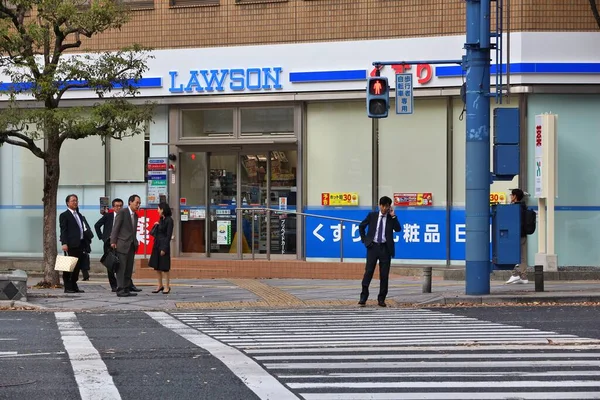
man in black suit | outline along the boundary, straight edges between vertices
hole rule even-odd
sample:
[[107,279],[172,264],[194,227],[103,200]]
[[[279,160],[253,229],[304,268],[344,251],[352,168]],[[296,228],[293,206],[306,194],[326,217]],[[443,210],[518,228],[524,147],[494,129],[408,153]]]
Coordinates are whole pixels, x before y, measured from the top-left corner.
[[60,241],[62,245],[62,250],[70,256],[78,258],[79,260],[73,272],[63,272],[64,289],[65,293],[84,293],[77,285],[81,264],[87,245],[84,235],[86,228],[83,217],[78,213],[78,198],[75,194],[71,194],[66,197],[66,204],[68,208],[65,212],[61,213],[59,217],[60,235]]
[[139,244],[137,238],[137,226],[138,218],[136,214],[140,207],[141,201],[139,195],[131,195],[128,200],[128,207],[122,209],[116,214],[113,227],[110,238],[111,247],[116,249],[120,263],[117,273],[117,296],[122,297],[134,296],[138,294],[131,292],[130,288],[132,284],[131,279],[135,257],[135,253]]
[[[110,244],[110,238],[114,224],[115,216],[123,207],[123,200],[119,198],[115,198],[112,202],[112,212],[105,212],[101,218],[94,225],[96,233],[103,242],[103,249],[105,257],[111,247]],[[113,292],[117,292],[117,283],[116,274],[108,271],[107,272],[109,283]],[[129,290],[135,292],[141,292],[142,290],[137,288],[132,282]]]
[[[373,276],[377,262],[379,260],[380,276],[380,291],[378,297],[378,305],[382,307],[386,307],[385,299],[388,292],[388,283],[391,258],[395,256],[395,244],[393,240],[393,232],[400,232],[401,228],[400,224],[391,205],[393,201],[388,196],[382,196],[379,202],[379,211],[370,212],[364,220],[359,224],[359,229],[361,240],[365,245],[367,249],[367,256],[365,273],[362,282],[362,290],[358,304],[362,307],[365,307],[369,294],[369,286]],[[365,231],[368,226],[368,232]]]

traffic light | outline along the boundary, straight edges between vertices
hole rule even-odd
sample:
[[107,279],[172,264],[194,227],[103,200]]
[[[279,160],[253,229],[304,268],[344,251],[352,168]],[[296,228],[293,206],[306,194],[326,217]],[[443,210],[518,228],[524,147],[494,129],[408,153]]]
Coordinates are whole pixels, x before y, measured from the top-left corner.
[[378,76],[379,77],[369,77],[367,84],[367,109],[368,117],[373,118],[385,118],[388,116],[389,104],[389,87],[387,78]]

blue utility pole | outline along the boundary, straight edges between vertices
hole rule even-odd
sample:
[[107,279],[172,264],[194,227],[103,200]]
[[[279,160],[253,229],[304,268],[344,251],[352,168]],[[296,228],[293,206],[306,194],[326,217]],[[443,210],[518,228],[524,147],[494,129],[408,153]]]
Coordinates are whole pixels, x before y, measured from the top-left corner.
[[466,55],[463,65],[466,71],[466,295],[490,294],[490,208],[489,204],[490,182],[490,0],[466,0]]
[[[491,270],[490,251],[490,208],[489,197],[491,180],[490,163],[490,83],[490,62],[491,40],[490,23],[491,13],[490,0],[466,0],[466,54],[461,60],[381,61],[373,62],[373,66],[415,64],[423,63],[434,64],[460,64],[466,72],[466,241],[466,294],[473,295],[490,294],[490,274]],[[497,42],[501,40],[502,12],[502,0],[495,0],[497,5],[496,50],[496,68],[501,73],[502,54]],[[497,85],[495,97],[501,99],[501,87],[497,76]]]

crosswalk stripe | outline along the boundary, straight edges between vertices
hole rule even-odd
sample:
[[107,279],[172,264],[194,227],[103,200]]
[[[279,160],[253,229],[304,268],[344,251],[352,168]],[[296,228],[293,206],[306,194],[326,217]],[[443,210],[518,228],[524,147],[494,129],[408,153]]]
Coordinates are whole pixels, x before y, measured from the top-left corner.
[[489,372],[473,372],[469,371],[451,372],[436,371],[434,372],[382,372],[378,373],[368,372],[349,373],[333,372],[326,372],[316,375],[306,375],[302,374],[294,375],[287,375],[281,374],[277,376],[281,379],[315,379],[320,380],[329,379],[352,378],[407,378],[452,377],[476,377],[481,378],[490,377],[496,379],[500,377],[550,377],[573,376],[577,377],[584,376],[600,376],[600,371],[583,371],[579,370],[571,371],[562,370],[538,372],[520,371],[501,371],[496,370]]
[[74,374],[82,400],[120,400],[121,397],[105,364],[102,360],[100,355],[91,342],[77,320],[75,313],[71,312],[56,312],[55,316],[60,334],[66,351],[69,357]]
[[[304,355],[266,356],[256,356],[255,359],[263,361],[270,360],[344,360],[360,359],[363,360],[375,359],[379,360],[402,359],[478,359],[482,357],[482,354],[387,354],[378,354],[326,355],[322,354],[320,355]],[[500,359],[529,358],[591,358],[598,359],[599,353],[545,353],[495,354],[485,353],[485,359],[500,358]]]
[[264,371],[253,359],[246,356],[238,350],[232,347],[226,345],[189,327],[176,319],[163,312],[147,312],[145,313],[165,327],[178,334],[195,345],[206,350],[222,362],[250,389],[261,399],[275,399],[280,400],[297,399],[297,397],[271,375]]
[[[365,347],[362,343],[356,344],[356,347],[302,347],[298,346],[290,348],[266,348],[244,349],[247,354],[253,354],[321,353],[372,352],[391,352],[395,351],[414,352],[419,352],[430,351],[434,352],[479,351],[495,351],[499,350],[508,351],[523,351],[524,348],[520,339],[518,344],[505,344],[501,345],[488,344],[466,345],[436,346],[390,346],[386,343]],[[600,344],[566,344],[554,345],[548,344],[546,340],[544,344],[527,344],[526,350],[547,350],[551,349],[572,350],[600,350]]]
[[573,399],[577,400],[598,399],[599,392],[534,392],[515,391],[511,392],[479,392],[475,393],[461,392],[405,392],[393,393],[389,392],[385,393],[300,393],[305,400],[396,400],[400,399],[405,400],[479,400],[484,399],[488,400],[509,399],[530,400],[528,399],[559,400],[569,400]]
[[[295,389],[315,389],[334,388],[371,389],[375,388],[380,389],[384,388],[395,389],[427,388],[431,389],[444,388],[502,388],[506,387],[506,382],[482,381],[464,381],[436,382],[429,381],[425,382],[320,382],[298,383],[287,383],[288,386]],[[561,387],[565,386],[574,387],[598,387],[598,381],[578,381],[573,380],[569,381],[561,381],[557,382],[547,381],[519,381],[520,386],[530,388],[538,388]]]
[[[473,361],[467,361],[463,362],[352,362],[334,363],[330,362],[314,363],[264,363],[265,367],[269,369],[291,369],[295,370],[300,369],[383,369],[396,368],[400,369],[415,368],[423,369],[428,368],[466,368],[473,367]],[[573,360],[551,361],[545,361],[535,360],[535,367],[558,367],[556,366],[571,367],[577,366],[584,367],[600,367],[600,361],[587,360],[585,361]],[[477,366],[483,368],[498,367],[496,368],[525,367],[532,366],[532,361],[497,361],[495,362],[478,362]],[[481,357],[485,358],[485,354]]]

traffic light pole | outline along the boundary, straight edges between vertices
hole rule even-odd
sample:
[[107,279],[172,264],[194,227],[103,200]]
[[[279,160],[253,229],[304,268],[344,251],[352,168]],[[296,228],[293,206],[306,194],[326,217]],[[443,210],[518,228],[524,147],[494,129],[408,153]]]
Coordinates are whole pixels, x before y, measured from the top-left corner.
[[386,65],[424,64],[461,64],[466,73],[466,208],[466,295],[490,294],[490,208],[489,204],[490,182],[490,47],[490,0],[466,0],[466,55],[462,60],[398,61],[372,62],[376,68]]
[[490,294],[490,208],[489,204],[490,180],[490,0],[466,0],[466,55],[463,67],[466,71],[466,214],[466,295]]

